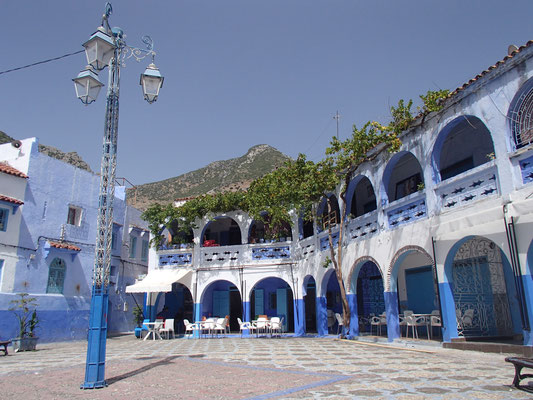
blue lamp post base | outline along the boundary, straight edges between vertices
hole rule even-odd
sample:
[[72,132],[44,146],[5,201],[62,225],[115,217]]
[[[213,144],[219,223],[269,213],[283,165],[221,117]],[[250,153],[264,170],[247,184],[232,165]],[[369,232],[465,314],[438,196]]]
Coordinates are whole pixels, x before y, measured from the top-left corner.
[[80,389],[87,389],[102,388],[107,386],[105,379],[105,366],[106,346],[107,324],[108,302],[108,295],[107,288],[103,289],[93,287],[93,293],[91,303],[88,337],[88,343],[85,380]]

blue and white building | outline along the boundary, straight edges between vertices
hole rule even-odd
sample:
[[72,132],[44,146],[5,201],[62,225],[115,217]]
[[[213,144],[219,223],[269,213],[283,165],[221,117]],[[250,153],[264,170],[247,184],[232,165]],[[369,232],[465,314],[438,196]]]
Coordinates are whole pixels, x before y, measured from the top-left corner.
[[[449,94],[441,111],[417,118],[401,136],[402,148],[395,154],[379,153],[374,160],[361,166],[353,176],[347,192],[342,272],[352,311],[349,333],[354,337],[370,331],[369,317],[387,312],[381,331],[391,340],[401,336],[400,315],[407,309],[419,314],[439,313],[443,324],[432,332],[447,343],[462,337],[495,340],[512,338],[529,346],[533,345],[533,240],[533,42],[529,42]],[[323,268],[329,254],[327,236],[316,224],[304,223],[295,216],[287,237],[275,243],[265,243],[262,223],[252,220],[244,211],[226,214],[207,216],[191,234],[192,245],[151,249],[148,277],[127,290],[149,293],[147,309],[152,318],[166,305],[170,314],[198,321],[204,316],[230,316],[232,330],[238,330],[237,317],[247,322],[259,315],[284,316],[286,330],[302,335],[308,333],[323,335],[336,330],[327,310],[342,313],[337,281],[331,266]],[[464,313],[473,316],[467,321],[462,318]],[[339,193],[331,193],[336,203]]]
[[[18,332],[15,316],[8,310],[10,301],[16,298],[17,293],[26,292],[37,299],[37,311],[40,322],[37,333],[41,341],[54,341],[85,338],[87,334],[95,252],[96,227],[100,178],[95,174],[50,157],[39,152],[37,138],[31,138],[0,146],[0,338],[9,339],[17,336]],[[149,235],[145,222],[141,220],[139,211],[127,205],[125,187],[118,186],[115,192],[113,234],[108,323],[108,331],[113,332],[132,331],[135,326],[131,312],[136,303],[143,304],[142,296],[125,295],[125,286],[134,283],[137,277],[147,273]]]

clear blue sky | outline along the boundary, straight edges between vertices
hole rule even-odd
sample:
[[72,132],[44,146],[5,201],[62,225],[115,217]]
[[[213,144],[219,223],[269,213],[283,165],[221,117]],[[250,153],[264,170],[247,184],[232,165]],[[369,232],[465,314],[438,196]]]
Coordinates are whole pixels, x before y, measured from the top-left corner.
[[[341,115],[339,135],[343,138],[350,134],[352,124],[362,124],[370,119],[389,122],[389,107],[402,98],[414,98],[430,89],[454,89],[505,56],[509,44],[521,45],[533,38],[533,1],[455,0],[444,1],[270,0],[186,0],[180,1],[114,0],[110,23],[126,31],[128,45],[140,46],[143,33],[153,37],[157,54],[156,63],[166,79],[159,100],[150,106],[142,99],[139,77],[149,62],[129,61],[122,71],[117,176],[125,176],[136,185],[175,176],[203,166],[212,161],[240,156],[252,145],[266,143],[293,157],[302,151],[314,160],[320,159],[335,130],[334,115],[337,109]],[[0,130],[20,139],[37,135],[41,143],[52,145],[66,151],[77,151],[95,171],[99,170],[104,120],[105,91],[93,105],[85,107],[75,97],[72,79],[86,64],[84,54],[79,54],[59,61],[0,76]],[[2,37],[1,71],[78,50],[99,25],[105,2],[73,0],[53,1],[1,0],[0,5],[0,30]],[[107,82],[107,69],[100,77]]]

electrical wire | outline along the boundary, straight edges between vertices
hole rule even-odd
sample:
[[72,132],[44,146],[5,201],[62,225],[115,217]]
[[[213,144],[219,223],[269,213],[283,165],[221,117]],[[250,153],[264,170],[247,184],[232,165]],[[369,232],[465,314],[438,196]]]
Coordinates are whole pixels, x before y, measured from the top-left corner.
[[23,66],[3,71],[0,71],[0,75],[16,71],[46,63],[53,61],[59,60],[70,56],[76,55],[85,51],[86,50],[80,50],[75,52],[66,54],[61,56],[41,61],[30,64]]

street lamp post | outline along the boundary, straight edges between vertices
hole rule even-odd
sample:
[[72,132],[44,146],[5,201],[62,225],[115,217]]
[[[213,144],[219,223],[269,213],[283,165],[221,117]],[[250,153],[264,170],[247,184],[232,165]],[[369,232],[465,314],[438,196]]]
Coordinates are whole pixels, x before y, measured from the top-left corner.
[[125,41],[123,31],[119,28],[110,28],[108,19],[112,12],[111,4],[107,2],[101,25],[88,41],[84,44],[88,65],[74,80],[77,97],[86,105],[95,101],[103,84],[98,79],[98,72],[109,66],[109,74],[101,171],[94,270],[89,325],[85,380],[80,388],[84,389],[101,388],[106,386],[105,375],[105,367],[108,303],[108,292],[111,251],[117,144],[119,107],[120,71],[126,59],[132,57],[138,61],[148,56],[152,56],[152,62],[141,76],[140,82],[145,99],[150,103],[156,101],[164,79],[153,62],[155,54],[151,38],[145,35],[142,39],[147,48],[143,49],[128,46]]

